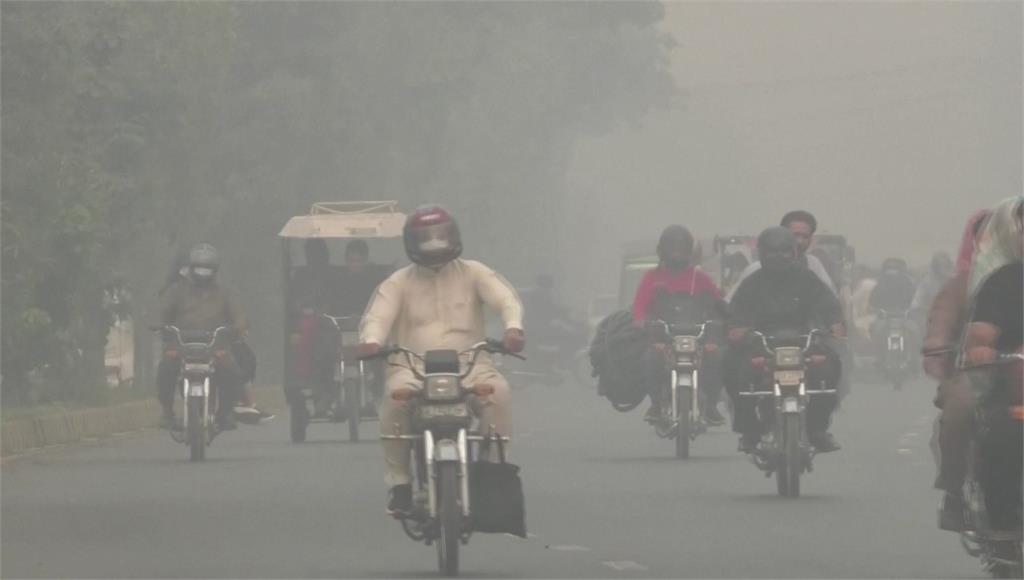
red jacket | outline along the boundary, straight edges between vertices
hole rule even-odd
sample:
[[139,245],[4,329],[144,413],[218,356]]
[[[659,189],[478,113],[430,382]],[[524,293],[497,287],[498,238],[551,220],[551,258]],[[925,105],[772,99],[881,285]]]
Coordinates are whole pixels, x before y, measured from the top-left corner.
[[695,296],[705,293],[710,294],[716,301],[721,299],[721,292],[713,280],[704,272],[695,266],[691,266],[681,272],[673,272],[667,268],[659,266],[645,274],[637,290],[634,301],[633,310],[634,319],[638,321],[647,320],[650,309],[658,293],[663,292],[674,294],[687,294]]

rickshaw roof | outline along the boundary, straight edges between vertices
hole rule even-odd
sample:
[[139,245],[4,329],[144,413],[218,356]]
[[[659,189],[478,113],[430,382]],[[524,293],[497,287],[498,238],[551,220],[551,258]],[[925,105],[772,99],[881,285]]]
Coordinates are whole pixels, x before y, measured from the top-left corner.
[[373,238],[397,238],[402,236],[406,216],[397,209],[398,201],[354,201],[352,202],[320,202],[313,205],[309,214],[297,216],[290,219],[278,235],[283,238],[301,239],[320,238],[324,239]]

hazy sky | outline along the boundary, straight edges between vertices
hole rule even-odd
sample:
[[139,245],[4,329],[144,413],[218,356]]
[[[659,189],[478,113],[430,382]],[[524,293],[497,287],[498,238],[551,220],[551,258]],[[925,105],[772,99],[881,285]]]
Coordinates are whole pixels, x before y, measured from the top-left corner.
[[876,262],[889,255],[902,255],[914,262],[923,263],[935,248],[952,250],[968,212],[1022,191],[1021,153],[1022,2],[818,2],[778,3],[669,2],[663,28],[677,39],[671,66],[682,95],[673,111],[652,113],[642,125],[579,144],[570,180],[575,203],[601,206],[608,246],[624,239],[652,238],[670,221],[684,222],[703,238],[727,231],[754,234],[777,220],[785,210],[801,207],[817,213],[823,231],[847,234],[865,261]]

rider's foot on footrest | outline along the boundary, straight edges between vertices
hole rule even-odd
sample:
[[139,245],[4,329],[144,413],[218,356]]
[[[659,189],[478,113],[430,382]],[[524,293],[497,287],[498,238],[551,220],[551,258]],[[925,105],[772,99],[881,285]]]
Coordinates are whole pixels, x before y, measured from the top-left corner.
[[715,406],[711,406],[703,413],[703,418],[706,423],[711,426],[720,426],[726,423],[725,417],[723,417]]
[[826,453],[839,450],[841,447],[836,440],[833,435],[823,430],[822,432],[812,433],[808,435],[809,441],[817,453]]
[[412,511],[412,488],[410,484],[402,484],[392,487],[389,493],[389,500],[387,510],[388,514],[394,516],[406,515]]
[[963,497],[959,494],[951,493],[947,492],[944,496],[939,512],[938,524],[940,529],[953,532],[962,532],[965,528],[965,524],[964,511],[965,507]]
[[760,442],[760,437],[754,436],[742,435],[739,440],[738,451],[745,453],[753,453],[756,451],[758,443]]

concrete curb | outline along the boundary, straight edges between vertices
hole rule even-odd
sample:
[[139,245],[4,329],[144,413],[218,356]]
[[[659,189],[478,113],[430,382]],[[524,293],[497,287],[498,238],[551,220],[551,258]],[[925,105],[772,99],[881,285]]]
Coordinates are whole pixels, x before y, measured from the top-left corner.
[[[0,457],[10,457],[36,448],[73,443],[85,439],[94,439],[107,437],[117,434],[157,427],[159,415],[159,405],[156,400],[146,400],[105,407],[75,410],[36,417],[5,421],[0,427]],[[258,406],[277,413],[287,407],[281,387],[262,387],[253,390],[254,400]]]

